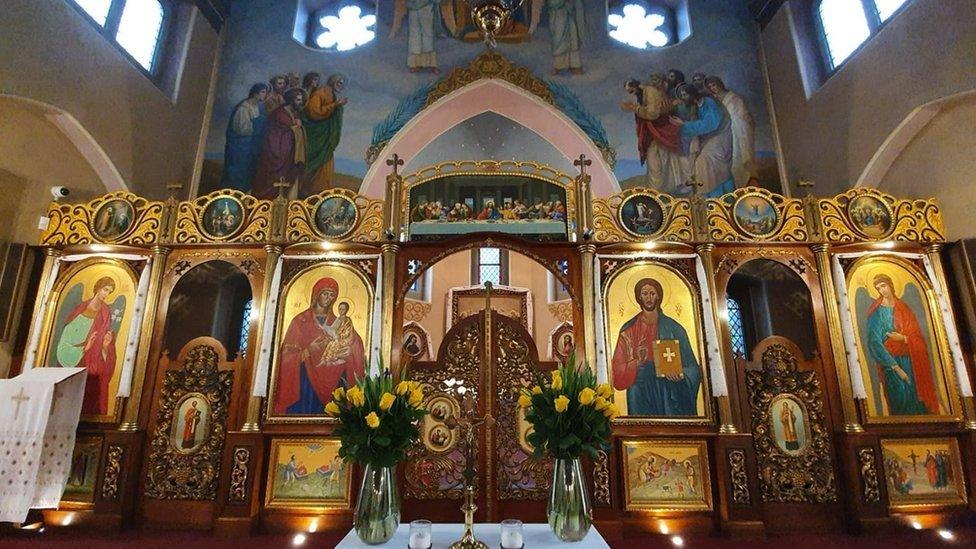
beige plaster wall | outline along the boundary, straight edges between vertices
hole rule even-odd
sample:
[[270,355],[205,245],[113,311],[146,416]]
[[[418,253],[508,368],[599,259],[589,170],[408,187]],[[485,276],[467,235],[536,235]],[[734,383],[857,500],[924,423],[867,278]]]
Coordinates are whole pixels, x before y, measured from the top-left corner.
[[[218,48],[218,35],[190,4],[183,3],[189,26],[189,34],[184,41],[177,40],[168,51],[182,70],[173,95],[162,91],[111,44],[67,0],[3,0],[0,21],[0,91],[58,107],[75,117],[101,147],[131,189],[139,194],[153,198],[166,197],[165,186],[176,181],[188,183],[193,173],[204,120],[212,70]],[[54,159],[44,150],[32,151],[27,160],[50,162]]]
[[[798,33],[801,10],[811,3],[807,0],[790,0],[779,11],[761,34],[786,171],[791,187],[801,178],[814,180],[817,194],[828,195],[847,189],[856,182],[876,153],[896,128],[917,108],[930,102],[976,88],[976,8],[971,0],[914,0],[831,77],[808,96],[800,68],[811,60],[801,55],[795,37]],[[927,187],[919,186],[911,189],[908,195],[931,195]],[[971,130],[960,124],[957,129],[960,135]],[[931,159],[932,164],[940,162],[937,156]]]
[[938,198],[951,240],[976,237],[976,193],[974,189],[976,168],[976,93],[944,104],[930,122],[922,128],[900,153],[881,180],[879,187],[885,191],[898,196],[932,195]]

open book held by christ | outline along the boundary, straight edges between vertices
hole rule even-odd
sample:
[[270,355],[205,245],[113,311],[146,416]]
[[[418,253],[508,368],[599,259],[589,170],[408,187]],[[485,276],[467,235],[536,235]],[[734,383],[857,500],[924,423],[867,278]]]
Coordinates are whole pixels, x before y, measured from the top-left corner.
[[683,377],[683,373],[680,349],[678,340],[655,340],[652,345],[653,353],[653,359],[657,377],[662,377],[679,378]]

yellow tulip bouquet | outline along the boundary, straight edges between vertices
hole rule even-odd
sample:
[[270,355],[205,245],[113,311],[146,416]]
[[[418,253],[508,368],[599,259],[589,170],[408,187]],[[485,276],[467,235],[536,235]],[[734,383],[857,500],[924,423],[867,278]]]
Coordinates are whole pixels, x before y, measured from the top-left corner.
[[597,457],[599,450],[609,450],[608,440],[611,434],[611,420],[619,415],[619,410],[611,401],[613,390],[608,384],[597,384],[594,373],[583,364],[576,368],[575,360],[571,357],[569,362],[562,365],[548,377],[541,373],[537,374],[536,385],[522,391],[518,403],[526,412],[526,419],[534,428],[527,436],[527,440],[534,448],[534,457],[539,458],[547,452],[557,459],[577,459],[584,452],[593,458]]
[[381,467],[391,467],[404,459],[407,449],[419,439],[419,422],[427,412],[422,406],[423,393],[418,383],[404,378],[399,380],[388,371],[382,375],[357,379],[356,385],[346,390],[340,387],[333,392],[332,399],[324,408],[328,415],[339,419],[339,427],[333,432],[341,441],[339,456],[345,460]]

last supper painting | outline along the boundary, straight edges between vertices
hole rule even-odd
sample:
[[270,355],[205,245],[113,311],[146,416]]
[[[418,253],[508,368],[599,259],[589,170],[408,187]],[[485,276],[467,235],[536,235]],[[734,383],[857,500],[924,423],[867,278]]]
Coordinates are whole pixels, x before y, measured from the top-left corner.
[[976,10],[963,0],[3,0],[0,24],[0,546],[262,546],[422,549],[801,546],[976,547],[976,196],[972,185],[976,142]]

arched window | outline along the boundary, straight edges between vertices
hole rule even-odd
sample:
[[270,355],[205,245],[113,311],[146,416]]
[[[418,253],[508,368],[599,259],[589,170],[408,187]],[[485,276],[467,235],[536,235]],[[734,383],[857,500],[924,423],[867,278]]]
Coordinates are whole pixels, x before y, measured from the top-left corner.
[[834,71],[857,51],[860,47],[909,2],[905,0],[821,0],[816,6],[816,18],[818,22],[826,63],[829,70]]
[[310,48],[343,52],[352,50],[372,42],[376,37],[377,9],[377,0],[299,0],[293,37],[297,41]]
[[140,68],[150,75],[158,73],[158,62],[165,38],[165,31],[170,19],[171,6],[168,0],[69,0],[87,16],[103,36],[115,45]]
[[609,37],[618,42],[639,49],[647,49],[665,47],[679,43],[690,35],[690,26],[688,22],[687,0],[608,0],[607,9],[608,17],[607,21]]

